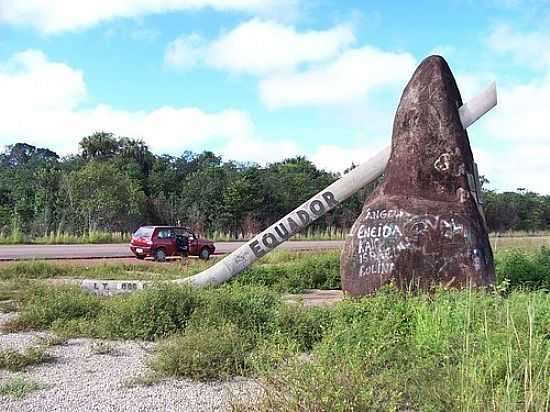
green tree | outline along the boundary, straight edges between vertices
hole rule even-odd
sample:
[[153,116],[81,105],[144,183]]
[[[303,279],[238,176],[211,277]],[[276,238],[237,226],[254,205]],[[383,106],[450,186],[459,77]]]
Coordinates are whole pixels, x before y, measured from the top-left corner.
[[108,159],[113,157],[118,153],[120,145],[119,141],[114,136],[112,133],[102,132],[97,132],[82,139],[79,144],[81,157],[86,160],[91,160]]
[[140,189],[138,183],[129,178],[110,163],[91,161],[86,166],[70,175],[71,190],[76,213],[79,220],[79,227],[91,231],[102,229],[107,230],[131,230],[143,214],[144,194]]

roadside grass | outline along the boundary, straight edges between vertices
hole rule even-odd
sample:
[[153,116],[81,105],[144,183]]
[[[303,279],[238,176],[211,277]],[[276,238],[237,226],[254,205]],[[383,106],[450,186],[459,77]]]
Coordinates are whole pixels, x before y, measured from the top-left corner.
[[168,280],[192,275],[201,271],[212,265],[214,261],[205,261],[198,259],[187,259],[187,260],[164,264],[142,263],[105,263],[86,266],[61,262],[41,261],[27,261],[10,263],[0,266],[0,280],[18,279],[80,278],[122,280],[134,279],[139,280]]
[[46,385],[34,380],[28,379],[19,376],[10,379],[6,382],[0,383],[0,396],[4,396],[16,399],[21,399],[28,395],[29,393],[46,388]]
[[35,325],[75,335],[99,338],[155,340],[159,342],[150,363],[157,376],[177,376],[200,380],[225,379],[239,375],[255,377],[264,382],[265,396],[259,402],[241,410],[420,410],[424,411],[547,410],[550,405],[550,294],[541,290],[512,290],[502,295],[496,292],[438,290],[435,294],[405,295],[390,287],[371,297],[345,300],[332,308],[307,308],[282,305],[280,295],[265,287],[233,283],[214,289],[192,289],[187,287],[161,285],[129,295],[104,298],[90,296],[76,288],[49,288],[42,292],[33,291],[34,300],[24,300],[21,327]]
[[[144,263],[110,263],[86,266],[46,261],[29,261],[12,263],[0,266],[0,280],[45,279],[65,278],[74,279],[135,280],[150,280],[154,281],[171,280],[191,276],[202,271],[216,263],[214,260],[205,261],[198,259],[187,259],[187,260],[166,264]],[[275,251],[261,259],[242,273],[235,281],[241,284],[262,284],[278,291],[291,291],[295,292],[310,288],[339,288],[339,251],[309,252]],[[4,299],[10,299],[10,294],[6,293]],[[0,288],[0,301],[3,294]]]
[[126,243],[130,241],[131,237],[131,233],[118,232],[96,231],[91,231],[85,234],[81,235],[66,233],[51,232],[47,235],[39,236],[31,236],[25,235],[20,232],[16,232],[10,235],[6,235],[0,232],[0,245],[31,244],[46,244],[50,245],[57,244],[97,244],[120,243]]
[[543,248],[532,252],[513,250],[496,253],[498,287],[493,292],[436,290],[433,294],[404,295],[390,286],[371,297],[347,299],[330,309],[287,306],[282,303],[282,293],[312,287],[338,287],[339,257],[337,252],[298,253],[283,251],[263,259],[234,280],[216,289],[198,289],[161,283],[129,295],[106,297],[91,296],[76,287],[31,286],[21,299],[21,315],[7,326],[12,330],[49,329],[63,336],[82,336],[95,338],[148,340],[160,342],[149,364],[158,376],[177,376],[198,380],[227,379],[238,375],[255,377],[263,382],[266,396],[252,404],[235,405],[234,410],[391,410],[454,411],[517,410],[534,411],[550,409],[550,295],[548,291],[550,272],[550,249]]
[[[11,234],[0,233],[0,245],[31,244],[95,244],[128,243],[131,239],[132,234],[123,232],[93,231],[83,234],[60,233],[54,232],[40,236],[31,236],[24,234],[19,230]],[[550,247],[550,231],[510,231],[499,233],[489,233],[492,246],[497,250],[510,247],[517,247],[529,250],[545,245]],[[350,228],[333,227],[324,229],[309,227],[294,236],[288,241],[302,241],[345,240]],[[204,233],[203,237],[216,242],[246,241],[251,239],[257,234],[253,233],[241,234],[237,236],[228,232],[218,231]]]
[[151,363],[151,367],[156,371],[166,375],[179,376],[203,381],[227,379],[233,376],[241,376],[246,374],[246,367],[245,363],[247,354],[254,346],[252,337],[232,323],[227,323],[220,325],[194,325],[189,327],[184,334],[178,335],[169,339],[160,345]]
[[[41,261],[19,262],[0,266],[0,300],[21,300],[22,293],[38,281],[48,279],[77,279],[136,280],[165,281],[191,276],[213,265],[215,261],[204,261],[197,259],[190,259],[185,261],[167,264],[149,263],[110,263],[88,266]],[[268,254],[246,269],[238,276],[231,280],[231,284],[264,286],[276,292],[285,293],[298,293],[308,289],[340,289],[340,251],[289,251],[281,250]],[[499,289],[526,288],[537,288],[550,289],[550,248],[543,247],[532,251],[516,249],[503,250],[495,254],[496,270],[496,284]]]
[[44,347],[28,347],[22,352],[16,351],[11,348],[0,350],[0,369],[5,369],[13,372],[23,370],[28,366],[40,364],[49,361],[51,358],[46,353]]
[[532,233],[524,232],[509,232],[511,233],[496,234],[492,234],[488,237],[494,253],[499,253],[511,249],[518,249],[523,251],[532,252],[542,247],[550,248],[550,234],[547,232],[536,232]]
[[282,352],[288,356],[284,363],[279,360],[276,368],[266,368],[265,363],[252,360],[265,384],[266,396],[258,403],[236,407],[242,410],[419,410],[426,411],[547,410],[550,405],[550,343],[548,336],[550,325],[550,297],[545,292],[514,292],[507,297],[472,291],[441,292],[434,298],[426,295],[406,297],[390,289],[373,297],[340,303],[331,313],[331,324],[324,332],[321,340],[315,344],[308,361],[291,347],[271,346],[275,359],[280,359]]
[[[2,278],[0,276],[0,301],[11,301],[7,306],[6,304],[6,309],[14,306],[14,301],[20,301],[26,290],[30,289],[36,283],[34,280],[25,278],[6,280],[1,280]],[[10,310],[2,310],[5,312],[10,311]],[[4,309],[4,306],[1,307]]]
[[306,289],[340,289],[340,253],[336,251],[295,253],[282,251],[274,253],[263,258],[256,264],[244,270],[233,281],[234,283],[243,284],[263,285],[279,292],[299,293]]

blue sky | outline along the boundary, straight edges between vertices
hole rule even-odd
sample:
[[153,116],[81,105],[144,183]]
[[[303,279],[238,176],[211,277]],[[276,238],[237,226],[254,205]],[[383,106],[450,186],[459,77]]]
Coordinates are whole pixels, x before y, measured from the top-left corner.
[[93,2],[61,0],[0,0],[0,146],[21,140],[66,154],[77,152],[79,138],[99,130],[145,139],[155,153],[181,154],[185,150],[213,150],[229,159],[268,162],[295,155],[305,155],[319,166],[336,172],[367,159],[390,141],[393,117],[402,90],[418,63],[433,52],[444,56],[451,66],[465,101],[481,90],[492,80],[497,80],[499,106],[468,130],[479,168],[499,191],[523,187],[550,194],[550,129],[547,125],[550,109],[550,0],[348,1],[304,0],[97,0]]

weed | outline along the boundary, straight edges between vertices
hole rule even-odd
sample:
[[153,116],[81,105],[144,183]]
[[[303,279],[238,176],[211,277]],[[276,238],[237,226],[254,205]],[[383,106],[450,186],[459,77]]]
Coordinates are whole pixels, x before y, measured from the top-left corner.
[[163,376],[155,372],[147,372],[142,375],[137,376],[125,379],[121,382],[121,386],[128,389],[135,388],[135,387],[152,386],[159,383],[164,379]]
[[146,340],[153,340],[171,335],[185,328],[194,310],[201,302],[201,292],[186,286],[175,286],[159,285],[148,289],[125,296],[119,296],[102,301],[102,310],[99,316],[92,322],[88,322],[88,330],[84,334],[105,338],[139,339]]
[[54,322],[74,320],[75,319],[89,319],[96,316],[101,306],[101,302],[96,297],[92,296],[76,287],[68,287],[38,287],[29,289],[23,299],[23,303],[22,311],[19,317],[7,324],[5,328],[12,331],[30,329],[42,329],[50,327]]
[[10,371],[20,371],[31,365],[36,365],[47,361],[51,359],[45,352],[44,348],[40,347],[28,347],[22,353],[9,348],[0,351],[0,369],[6,369]]
[[186,377],[198,380],[226,379],[232,376],[245,373],[245,361],[247,352],[251,349],[252,345],[246,334],[242,333],[236,325],[227,323],[222,325],[191,326],[183,334],[172,338],[159,347],[151,365],[154,370],[165,374]]
[[97,342],[92,342],[90,345],[90,352],[95,355],[110,355],[114,353],[114,349],[112,345],[110,343],[102,341],[95,341]]
[[17,399],[22,399],[31,392],[43,389],[47,386],[34,380],[27,380],[21,377],[15,377],[5,382],[0,384],[0,396],[5,396]]
[[47,333],[49,334],[39,336],[40,344],[43,347],[48,347],[64,345],[67,343],[68,337],[64,335],[60,334],[53,334]]

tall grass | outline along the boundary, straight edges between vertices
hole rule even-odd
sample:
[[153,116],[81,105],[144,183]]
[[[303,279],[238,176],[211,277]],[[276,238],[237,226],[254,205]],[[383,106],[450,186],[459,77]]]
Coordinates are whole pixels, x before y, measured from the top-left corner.
[[[0,245],[17,244],[89,244],[112,243],[122,243],[129,242],[131,238],[131,233],[102,231],[98,230],[83,234],[78,234],[51,232],[47,235],[39,236],[32,236],[24,234],[18,225],[11,227],[11,234],[0,233]],[[511,247],[517,247],[531,249],[545,245],[550,246],[550,231],[527,232],[523,231],[509,231],[511,232],[493,233],[489,235],[492,246],[496,250],[505,249]],[[309,227],[290,238],[290,241],[345,240],[350,228],[334,227],[325,228]],[[204,237],[216,242],[246,241],[252,239],[257,233],[248,233],[236,235],[222,231],[205,232]]]
[[476,411],[545,411],[550,405],[550,341],[547,336],[550,325],[550,297],[542,292],[515,292],[507,298],[470,291],[440,292],[435,299],[428,296],[405,297],[391,290],[357,302],[347,301],[338,305],[331,313],[331,323],[313,349],[308,362],[298,353],[272,346],[273,353],[285,353],[288,358],[275,369],[259,364],[259,370],[266,383],[267,396],[255,405],[240,406],[244,410],[309,410],[332,411],[367,410]]
[[93,244],[116,243],[124,243],[129,242],[131,238],[131,234],[122,232],[92,231],[80,235],[67,233],[62,233],[52,232],[48,235],[42,236],[28,236],[19,231],[13,232],[9,235],[6,235],[0,232],[0,245],[21,244],[47,244],[51,245],[56,244]]
[[[289,239],[290,241],[309,240],[344,240],[349,232],[348,228],[331,227],[323,229],[314,227],[308,227],[308,228]],[[228,232],[220,231],[214,231],[212,232],[208,232],[204,235],[209,239],[216,242],[245,241],[252,239],[258,233],[250,233],[240,234],[236,236]]]
[[212,265],[215,261],[205,261],[197,259],[189,259],[168,264],[160,264],[139,262],[133,263],[96,263],[89,265],[49,261],[28,261],[8,263],[0,266],[0,280],[44,279],[63,278],[79,278],[121,280],[169,280],[189,276],[199,272]]
[[226,378],[237,375],[251,375],[263,380],[266,396],[254,404],[241,405],[242,410],[299,410],[338,411],[361,410],[482,411],[545,411],[550,405],[550,295],[542,291],[514,291],[506,295],[473,291],[439,291],[434,295],[404,295],[390,287],[371,297],[355,300],[346,300],[332,309],[285,307],[277,294],[261,286],[230,284],[219,288],[202,290],[173,286],[161,286],[130,295],[107,298],[92,297],[75,288],[52,288],[31,291],[23,302],[21,318],[11,326],[50,328],[68,335],[156,340],[161,341],[151,362],[156,372],[202,380]]

